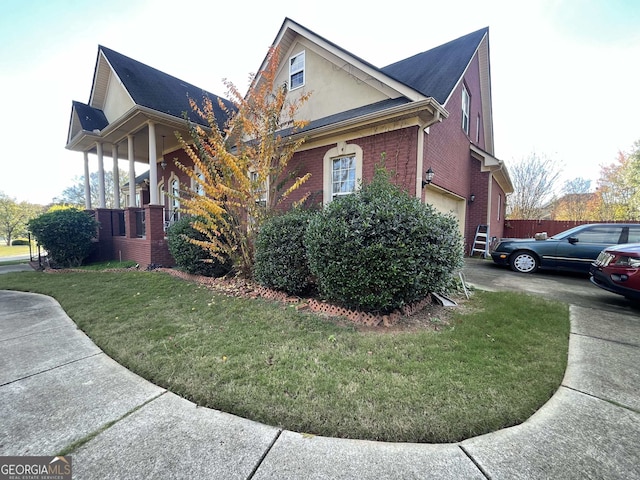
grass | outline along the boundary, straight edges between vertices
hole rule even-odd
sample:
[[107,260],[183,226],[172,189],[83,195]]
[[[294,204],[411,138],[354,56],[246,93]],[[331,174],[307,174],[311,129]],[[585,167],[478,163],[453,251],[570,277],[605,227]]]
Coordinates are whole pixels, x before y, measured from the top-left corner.
[[112,269],[131,268],[136,266],[138,262],[132,261],[120,261],[114,260],[110,261],[98,262],[87,265],[82,266],[77,268],[84,270],[92,270],[97,271],[101,270]]
[[404,442],[453,442],[520,423],[532,415],[558,388],[566,367],[569,330],[568,306],[524,294],[476,292],[460,314],[456,314],[440,332],[419,328],[409,331],[361,330],[267,301],[219,296],[204,288],[159,272],[100,273],[96,272],[47,274],[26,272],[0,275],[0,288],[38,292],[53,296],[95,343],[118,362],[147,379],[199,404],[295,431],[328,436]]
[[29,245],[19,246],[9,246],[2,244],[0,247],[0,261],[4,257],[16,256],[19,255],[29,255]]

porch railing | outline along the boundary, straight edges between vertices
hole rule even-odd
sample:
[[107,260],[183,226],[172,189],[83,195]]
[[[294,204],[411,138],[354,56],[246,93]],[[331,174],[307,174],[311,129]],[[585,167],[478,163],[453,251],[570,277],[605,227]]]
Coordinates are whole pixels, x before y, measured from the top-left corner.
[[146,235],[145,212],[144,210],[139,210],[135,212],[136,224],[136,232],[138,238],[144,238]]

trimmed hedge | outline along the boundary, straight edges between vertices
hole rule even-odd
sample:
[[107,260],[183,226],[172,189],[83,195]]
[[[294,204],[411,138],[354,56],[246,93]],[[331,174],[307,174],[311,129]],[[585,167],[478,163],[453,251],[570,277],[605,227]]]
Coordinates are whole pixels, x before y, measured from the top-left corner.
[[29,229],[33,234],[38,242],[48,253],[50,261],[55,265],[65,267],[73,267],[80,266],[90,253],[92,246],[92,241],[96,235],[99,224],[96,220],[83,211],[72,208],[52,210],[29,221]]
[[14,246],[28,246],[29,244],[29,243],[28,239],[14,239],[16,240],[12,240],[11,245]]
[[169,250],[179,267],[188,273],[212,277],[220,277],[225,275],[231,270],[232,264],[230,260],[222,262],[205,249],[188,241],[191,239],[202,241],[207,241],[207,238],[200,232],[194,229],[191,225],[196,217],[184,216],[181,219],[170,226],[167,232]]
[[463,263],[463,248],[457,222],[452,216],[441,214],[392,184],[384,168],[377,168],[374,179],[354,194],[335,199],[318,215],[311,220],[305,238],[310,269],[316,277],[320,293],[326,298],[350,308],[384,313],[422,299],[430,292],[445,292],[452,284],[453,276]]
[[312,285],[310,272],[304,242],[307,227],[315,212],[301,209],[294,209],[283,214],[267,220],[261,227],[256,239],[255,252],[254,279],[261,285],[295,295],[301,294],[308,290]]

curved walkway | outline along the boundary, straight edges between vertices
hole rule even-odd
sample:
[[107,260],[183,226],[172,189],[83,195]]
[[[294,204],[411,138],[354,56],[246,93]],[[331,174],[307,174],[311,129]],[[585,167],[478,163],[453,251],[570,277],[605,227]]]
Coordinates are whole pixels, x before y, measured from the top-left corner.
[[0,455],[53,455],[72,445],[73,470],[75,479],[137,478],[240,479],[575,479],[591,478],[622,479],[640,478],[640,318],[572,306],[568,367],[561,387],[545,406],[521,425],[453,444],[404,444],[325,438],[286,431],[213,410],[199,407],[144,380],[110,359],[78,328],[52,297],[0,290]]

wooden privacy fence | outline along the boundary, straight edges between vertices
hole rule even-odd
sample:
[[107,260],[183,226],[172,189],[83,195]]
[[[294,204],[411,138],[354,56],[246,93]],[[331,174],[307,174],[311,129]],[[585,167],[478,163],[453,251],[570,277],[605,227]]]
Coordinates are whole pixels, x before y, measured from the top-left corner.
[[571,221],[549,220],[506,220],[504,225],[503,238],[533,238],[536,233],[546,232],[549,237],[579,225],[594,223],[640,223],[640,222],[628,221]]

